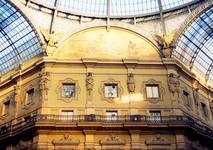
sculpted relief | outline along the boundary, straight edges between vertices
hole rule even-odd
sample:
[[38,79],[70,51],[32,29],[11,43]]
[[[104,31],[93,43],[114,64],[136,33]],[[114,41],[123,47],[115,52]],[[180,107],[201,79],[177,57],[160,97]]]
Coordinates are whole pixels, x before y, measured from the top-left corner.
[[179,76],[172,73],[171,72],[168,76],[168,85],[170,92],[174,95],[172,96],[179,97],[180,91],[180,85]]

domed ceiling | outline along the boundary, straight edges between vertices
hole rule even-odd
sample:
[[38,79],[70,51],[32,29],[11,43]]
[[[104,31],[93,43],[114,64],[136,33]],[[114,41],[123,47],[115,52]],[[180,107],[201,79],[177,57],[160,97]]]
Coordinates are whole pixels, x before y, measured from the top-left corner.
[[134,16],[139,16],[150,15],[159,14],[160,11],[165,12],[171,11],[173,10],[182,8],[196,3],[201,1],[203,0],[32,0],[30,1],[46,7],[53,8],[57,7],[58,10],[61,11],[77,15],[89,16],[94,17],[108,17],[112,18],[125,17],[123,18]]

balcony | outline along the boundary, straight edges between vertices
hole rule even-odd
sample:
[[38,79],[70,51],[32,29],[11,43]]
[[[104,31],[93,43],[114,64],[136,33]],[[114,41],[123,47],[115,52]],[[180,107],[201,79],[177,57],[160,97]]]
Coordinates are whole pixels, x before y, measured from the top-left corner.
[[8,138],[30,129],[42,128],[43,127],[50,129],[56,127],[58,128],[63,127],[63,129],[68,128],[84,129],[85,128],[104,128],[108,127],[113,128],[123,128],[128,129],[132,128],[133,129],[149,128],[149,127],[158,129],[159,128],[182,128],[191,129],[200,134],[208,137],[213,139],[213,129],[202,123],[196,120],[195,120],[188,116],[167,116],[155,117],[140,115],[133,115],[117,116],[109,119],[109,116],[99,115],[91,114],[93,115],[73,115],[69,116],[57,115],[38,114],[33,116],[28,117],[14,124],[15,120],[9,122],[5,124],[0,125],[0,140]]

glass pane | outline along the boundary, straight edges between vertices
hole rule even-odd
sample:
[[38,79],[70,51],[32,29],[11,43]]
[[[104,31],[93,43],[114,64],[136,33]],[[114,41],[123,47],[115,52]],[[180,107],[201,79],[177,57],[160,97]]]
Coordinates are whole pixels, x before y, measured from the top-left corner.
[[148,86],[146,86],[147,99],[148,98],[152,98],[152,87]]
[[75,97],[75,84],[63,84],[62,95],[64,97]]
[[105,89],[104,93],[105,91],[105,97],[112,97],[113,98],[118,97],[117,89],[118,90],[117,88],[117,84],[106,84],[105,87],[104,91]]

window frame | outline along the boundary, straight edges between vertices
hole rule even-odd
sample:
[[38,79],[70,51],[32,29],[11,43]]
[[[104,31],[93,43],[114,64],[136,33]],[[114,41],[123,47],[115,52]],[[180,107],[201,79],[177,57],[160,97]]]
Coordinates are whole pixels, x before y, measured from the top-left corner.
[[[118,93],[118,84],[116,83],[105,83],[104,86],[104,97],[107,98],[117,98],[119,96]],[[107,96],[106,93],[107,95],[106,91],[106,87],[110,87],[111,85],[112,87],[115,86],[116,88],[115,87],[116,93],[116,95],[115,96],[111,95],[113,96]],[[115,92],[111,91],[112,94]],[[108,90],[108,92],[109,92],[109,91]]]
[[[1,116],[6,116],[9,115],[9,112],[10,112],[10,100],[5,101],[2,104]],[[6,109],[6,106],[8,106],[8,110]],[[8,105],[5,105],[6,103],[8,103]],[[6,110],[7,110],[7,111]]]
[[[160,92],[159,85],[157,84],[146,84],[146,87],[145,86],[146,90],[146,97],[149,99],[156,99],[160,98]],[[154,98],[154,94],[153,90],[154,92],[153,88],[156,87],[157,89],[157,95],[159,96],[155,97]],[[149,97],[148,93],[148,89],[147,88],[150,87],[151,89],[151,97]]]
[[[149,101],[151,103],[157,103],[163,101],[163,97],[165,89],[162,87],[162,82],[158,81],[157,81],[154,79],[150,79],[148,80],[143,82],[142,85],[142,91],[141,89],[143,96],[144,94],[144,101]],[[157,85],[158,87],[158,97],[148,97],[147,92],[147,84],[148,86],[151,85]]]
[[[61,100],[68,103],[72,102],[74,100],[78,100],[78,97],[80,92],[80,88],[78,82],[78,80],[74,80],[71,78],[65,78],[64,80],[60,80],[58,81],[58,85],[56,89],[57,99],[60,100]],[[62,95],[63,89],[63,85],[65,84],[74,84],[75,86],[75,92],[74,96],[69,97],[65,97]]]

